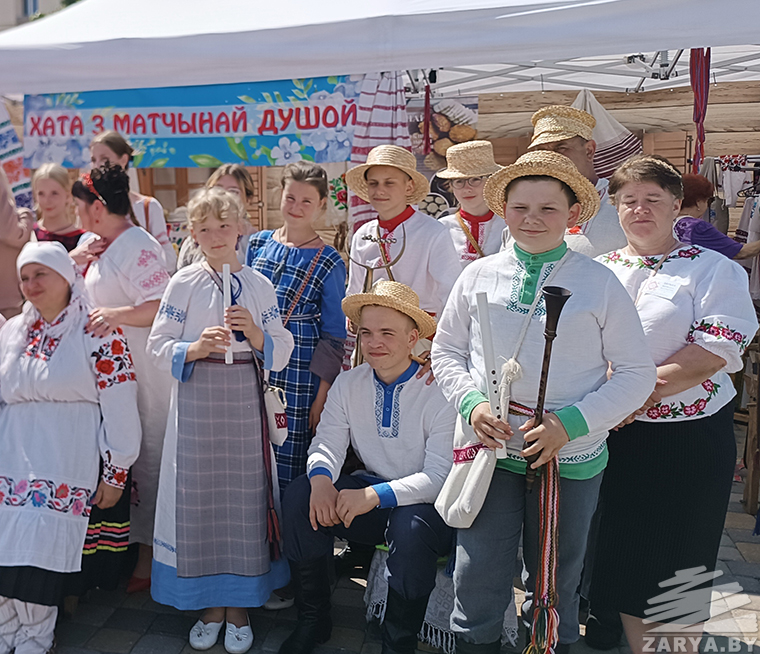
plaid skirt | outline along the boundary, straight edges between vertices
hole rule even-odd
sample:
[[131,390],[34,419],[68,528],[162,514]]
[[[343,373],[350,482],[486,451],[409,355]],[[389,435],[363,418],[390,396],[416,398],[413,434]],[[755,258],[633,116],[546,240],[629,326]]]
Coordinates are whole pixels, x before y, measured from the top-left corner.
[[222,356],[197,361],[189,381],[179,385],[178,396],[176,491],[176,544],[178,577],[197,577],[226,574],[257,577],[270,570],[270,552],[267,537],[267,509],[268,483],[263,455],[262,434],[262,415],[259,397],[259,378],[250,354],[235,354],[235,365],[225,365]]

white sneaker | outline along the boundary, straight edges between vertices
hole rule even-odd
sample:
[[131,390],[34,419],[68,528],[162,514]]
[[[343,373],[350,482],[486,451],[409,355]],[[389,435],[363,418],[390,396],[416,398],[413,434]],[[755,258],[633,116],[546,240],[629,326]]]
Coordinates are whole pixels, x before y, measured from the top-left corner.
[[225,650],[230,654],[243,654],[249,650],[252,646],[254,641],[254,637],[249,621],[247,625],[239,628],[228,622],[226,629],[224,642]]
[[286,609],[292,607],[296,599],[292,598],[286,598],[282,597],[275,592],[272,592],[268,600],[263,606],[264,609],[272,611]]
[[191,629],[189,636],[189,643],[194,650],[207,650],[211,648],[215,645],[224,622],[212,623],[205,624],[199,619]]

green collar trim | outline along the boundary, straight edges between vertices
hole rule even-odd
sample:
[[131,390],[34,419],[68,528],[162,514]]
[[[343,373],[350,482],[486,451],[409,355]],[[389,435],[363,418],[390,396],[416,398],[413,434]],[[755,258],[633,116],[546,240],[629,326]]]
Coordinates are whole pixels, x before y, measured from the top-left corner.
[[513,246],[516,257],[521,261],[525,263],[535,263],[544,264],[558,261],[564,256],[568,248],[566,243],[562,242],[560,246],[551,250],[537,254],[532,254],[525,251],[516,244]]

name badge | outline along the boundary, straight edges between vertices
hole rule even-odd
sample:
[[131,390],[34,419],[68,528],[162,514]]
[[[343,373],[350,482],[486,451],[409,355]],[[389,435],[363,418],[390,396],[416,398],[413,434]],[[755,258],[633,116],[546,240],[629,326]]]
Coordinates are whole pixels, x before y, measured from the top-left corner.
[[645,282],[643,290],[644,293],[670,300],[674,297],[677,292],[682,285],[682,280],[678,277],[663,277],[656,275]]

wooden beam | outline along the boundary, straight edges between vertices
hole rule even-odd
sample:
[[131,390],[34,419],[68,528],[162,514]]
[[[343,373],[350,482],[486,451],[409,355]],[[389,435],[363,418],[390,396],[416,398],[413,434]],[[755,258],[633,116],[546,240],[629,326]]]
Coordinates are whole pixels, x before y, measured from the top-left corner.
[[705,154],[708,156],[716,156],[732,154],[760,154],[760,132],[746,132],[742,133],[721,133],[707,134],[705,142]]
[[[579,91],[548,91],[544,93],[538,92],[496,93],[479,95],[479,114],[525,112],[533,112],[542,107],[553,104],[572,104]],[[639,93],[594,92],[595,97],[606,109],[631,109],[645,107],[658,107],[691,106],[693,102],[693,96],[690,86]],[[760,82],[726,82],[710,86],[709,105],[760,102]]]
[[[634,109],[610,109],[610,114],[631,131],[659,132],[694,131],[692,106],[669,107],[666,111],[659,107],[641,107]],[[708,132],[760,132],[760,112],[756,104],[738,103],[709,105],[704,128]],[[478,131],[482,139],[526,136],[532,133],[532,126],[530,120],[531,112],[514,112],[510,113],[479,114]]]

